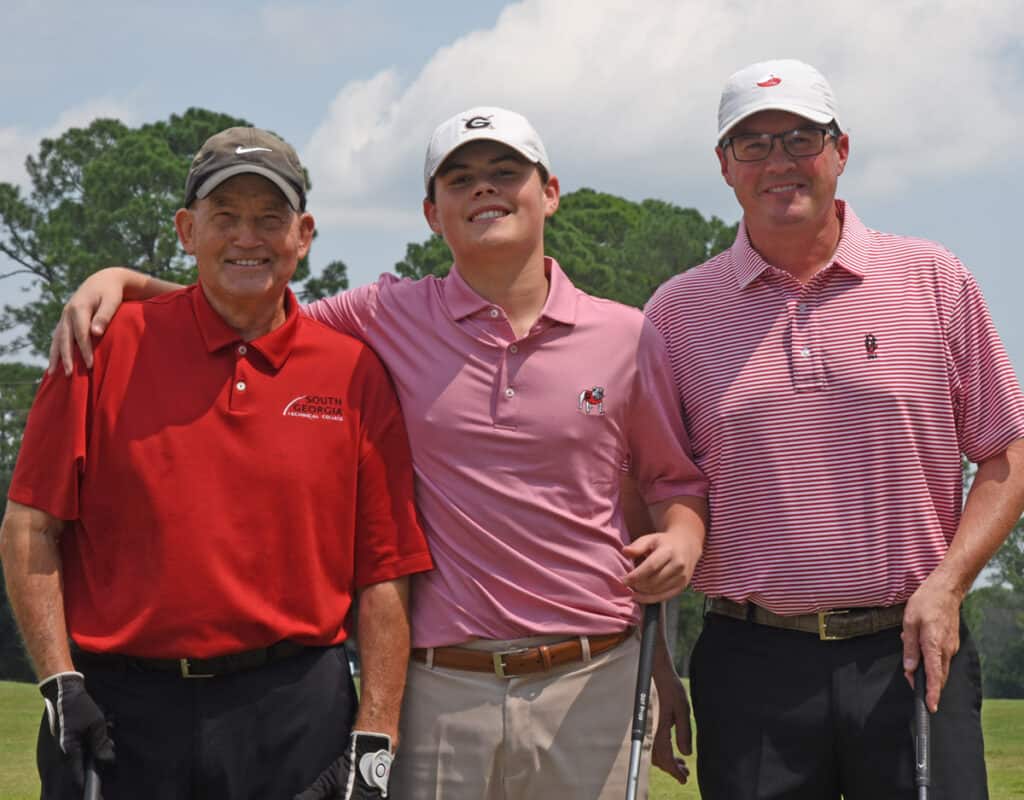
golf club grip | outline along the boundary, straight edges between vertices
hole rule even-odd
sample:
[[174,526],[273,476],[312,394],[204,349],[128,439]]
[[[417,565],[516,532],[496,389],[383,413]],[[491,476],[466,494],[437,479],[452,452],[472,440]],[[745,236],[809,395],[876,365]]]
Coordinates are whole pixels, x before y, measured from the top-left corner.
[[634,705],[633,721],[631,735],[632,741],[642,741],[644,737],[650,698],[650,685],[653,667],[653,657],[660,620],[660,603],[654,603],[645,606],[642,624],[642,632]]
[[927,788],[930,784],[930,716],[926,703],[926,679],[923,660],[919,665],[915,673],[914,731],[915,745],[915,785],[919,790],[919,797],[926,796]]
[[83,796],[84,800],[102,800],[101,789],[101,781],[92,759],[88,757],[85,764],[85,779],[84,792]]

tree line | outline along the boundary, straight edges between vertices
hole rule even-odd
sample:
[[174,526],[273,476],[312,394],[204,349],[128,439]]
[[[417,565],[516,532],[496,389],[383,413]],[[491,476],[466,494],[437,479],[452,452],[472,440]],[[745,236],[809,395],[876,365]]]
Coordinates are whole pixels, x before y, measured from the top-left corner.
[[[28,274],[31,286],[27,303],[5,306],[0,314],[0,331],[8,335],[0,357],[28,352],[43,357],[64,302],[89,274],[109,264],[127,265],[161,278],[187,283],[195,280],[194,264],[179,248],[172,221],[193,154],[210,135],[231,125],[249,125],[246,120],[194,107],[169,119],[132,128],[117,120],[99,120],[40,143],[38,151],[26,160],[30,188],[0,182],[0,250],[15,266],[0,278]],[[731,246],[737,226],[655,198],[638,202],[584,188],[563,196],[558,213],[546,223],[546,247],[578,287],[592,294],[639,307],[662,282]],[[985,693],[991,696],[1024,697],[1024,532],[1020,523],[990,566],[991,583],[970,593],[964,607],[982,655]],[[42,369],[34,366],[0,362],[0,478],[5,498],[29,407]],[[701,627],[703,597],[688,589],[670,609],[670,629],[678,669],[687,674],[689,653]],[[408,245],[394,272],[413,278],[448,273],[452,255],[437,235]],[[303,302],[328,296],[348,287],[347,266],[334,259],[314,275],[305,259],[293,279],[293,289]],[[32,680],[31,671],[20,645],[5,595],[0,591],[0,679]]]

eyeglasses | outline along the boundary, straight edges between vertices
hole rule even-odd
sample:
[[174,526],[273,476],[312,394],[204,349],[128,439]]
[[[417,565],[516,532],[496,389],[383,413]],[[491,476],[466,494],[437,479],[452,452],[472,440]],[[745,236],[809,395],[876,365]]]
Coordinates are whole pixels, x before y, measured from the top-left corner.
[[822,153],[827,136],[838,136],[838,131],[832,128],[813,128],[802,128],[775,134],[762,133],[738,134],[723,140],[721,146],[723,150],[731,146],[736,161],[747,162],[759,161],[769,158],[775,139],[780,140],[784,150],[790,157],[799,158],[813,156]]

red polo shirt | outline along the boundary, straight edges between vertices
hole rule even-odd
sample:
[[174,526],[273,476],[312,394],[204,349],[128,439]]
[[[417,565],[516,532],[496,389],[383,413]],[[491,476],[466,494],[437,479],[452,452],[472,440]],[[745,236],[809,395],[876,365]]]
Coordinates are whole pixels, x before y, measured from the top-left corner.
[[387,374],[369,348],[298,313],[289,292],[286,323],[264,336],[247,343],[211,308],[198,285],[145,302],[125,304],[96,348],[95,366],[90,373],[79,363],[73,376],[52,375],[44,381],[31,411],[9,498],[71,522],[61,540],[66,614],[70,634],[82,648],[152,657],[206,657],[260,647],[285,638],[312,645],[336,644],[347,638],[344,624],[354,589],[432,567],[414,509],[411,465],[401,412]]
[[832,261],[805,285],[765,262],[750,244],[742,225],[732,249],[662,285],[645,311],[664,336],[695,459],[710,479],[710,529],[693,584],[706,594],[756,603],[782,615],[835,608],[896,604],[907,599],[942,559],[959,524],[962,500],[961,455],[983,462],[1024,436],[1024,397],[973,277],[951,253],[931,242],[877,232],[864,226],[847,204],[837,201],[843,232]]

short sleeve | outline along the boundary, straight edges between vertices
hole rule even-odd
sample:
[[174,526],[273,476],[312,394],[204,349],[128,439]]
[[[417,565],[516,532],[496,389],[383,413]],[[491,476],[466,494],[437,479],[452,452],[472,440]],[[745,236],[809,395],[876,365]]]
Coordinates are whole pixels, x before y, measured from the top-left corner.
[[692,459],[689,439],[682,422],[678,398],[666,349],[661,336],[650,321],[645,318],[638,343],[636,373],[631,399],[628,433],[631,471],[646,503],[651,504],[676,496],[704,496],[707,492],[707,481]]
[[59,371],[44,377],[29,414],[8,495],[14,501],[43,511],[58,519],[73,520],[79,517],[79,497],[86,456],[86,450],[91,376],[80,359],[76,358],[75,370],[69,378]]
[[1000,453],[1013,441],[1024,436],[1024,397],[1009,358],[995,328],[983,296],[974,278],[967,271],[947,323],[947,340],[954,373],[953,387],[956,411],[956,421],[960,449],[971,461],[978,462]]
[[387,374],[375,355],[367,349],[361,357],[355,377],[363,388],[361,403],[361,429],[359,453],[354,577],[358,589],[371,584],[431,569],[433,565],[415,507],[413,469],[407,434],[398,400]]

